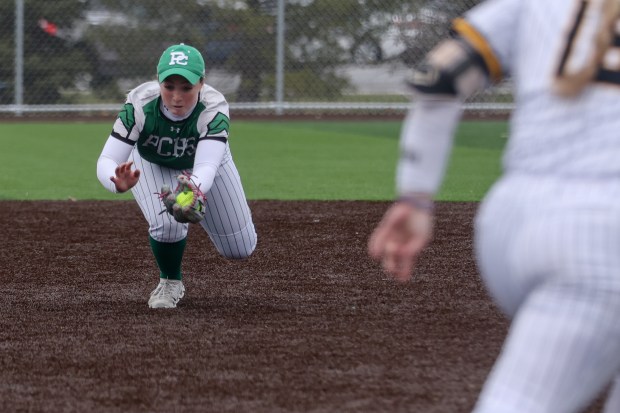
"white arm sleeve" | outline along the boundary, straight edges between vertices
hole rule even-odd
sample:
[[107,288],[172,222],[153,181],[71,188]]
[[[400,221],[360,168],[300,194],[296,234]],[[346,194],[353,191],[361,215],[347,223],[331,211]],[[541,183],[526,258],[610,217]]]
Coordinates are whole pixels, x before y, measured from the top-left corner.
[[397,168],[397,192],[399,196],[414,193],[420,193],[435,195],[441,184],[449,158],[452,146],[454,134],[462,113],[462,101],[458,98],[454,97],[422,94],[418,94],[415,101],[406,118],[401,132],[400,145],[401,153]]
[[115,170],[118,165],[124,162],[126,162],[133,147],[133,146],[119,140],[111,136],[110,136],[107,141],[97,162],[97,176],[101,184],[110,192],[117,193],[116,186],[110,179],[111,177],[115,176]]
[[194,177],[194,182],[200,189],[205,194],[209,191],[212,185],[218,169],[222,162],[226,148],[226,143],[217,140],[208,139],[199,141],[197,146],[192,174]]

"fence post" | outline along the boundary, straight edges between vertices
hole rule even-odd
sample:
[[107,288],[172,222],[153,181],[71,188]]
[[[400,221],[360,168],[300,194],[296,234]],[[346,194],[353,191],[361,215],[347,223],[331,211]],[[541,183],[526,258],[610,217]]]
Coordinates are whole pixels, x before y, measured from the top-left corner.
[[15,0],[15,18],[16,16],[15,25],[15,62],[14,93],[15,91],[14,101],[16,108],[15,114],[18,116],[22,116],[23,94],[23,72],[24,38],[24,0]]
[[284,80],[284,43],[285,21],[285,0],[278,0],[277,15],[276,55],[276,114],[280,116],[283,112]]

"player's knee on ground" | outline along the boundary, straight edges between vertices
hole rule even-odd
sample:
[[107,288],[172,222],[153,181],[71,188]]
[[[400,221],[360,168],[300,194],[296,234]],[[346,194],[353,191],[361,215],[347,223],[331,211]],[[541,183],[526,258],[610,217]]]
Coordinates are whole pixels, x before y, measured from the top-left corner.
[[257,235],[253,224],[249,224],[246,228],[234,234],[227,235],[210,234],[209,235],[220,254],[228,259],[235,260],[245,259],[251,256],[256,247],[257,241]]

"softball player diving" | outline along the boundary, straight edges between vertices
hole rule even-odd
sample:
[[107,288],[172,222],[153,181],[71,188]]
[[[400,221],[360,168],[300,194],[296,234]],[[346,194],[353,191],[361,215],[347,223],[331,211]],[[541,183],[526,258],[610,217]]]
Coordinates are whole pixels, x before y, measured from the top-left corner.
[[410,82],[414,90],[413,106],[401,128],[401,154],[397,170],[397,186],[400,199],[389,209],[369,239],[369,254],[399,281],[409,280],[417,257],[432,236],[433,197],[441,184],[464,98],[507,75],[512,75],[516,107],[511,117],[510,136],[503,158],[504,172],[481,203],[475,222],[475,247],[479,270],[491,295],[513,322],[501,353],[484,386],[473,412],[480,413],[569,413],[582,411],[608,388],[605,413],[620,413],[620,0],[487,0],[453,23],[453,36],[439,44],[414,73]]
[[188,45],[180,44],[169,47],[164,51],[157,66],[158,81],[145,82],[129,92],[124,106],[115,122],[97,163],[97,176],[102,185],[111,192],[121,193],[130,189],[149,225],[148,233],[151,248],[160,271],[159,284],[151,293],[148,305],[152,308],[174,308],[185,293],[182,277],[181,265],[189,227],[187,220],[180,222],[165,211],[160,194],[161,188],[167,186],[174,189],[178,183],[176,178],[185,174],[206,196],[206,210],[204,218],[199,223],[209,236],[220,254],[231,259],[242,259],[251,256],[257,242],[257,236],[238,172],[232,158],[228,142],[229,128],[229,106],[223,95],[204,82],[205,67],[203,58],[198,50]]

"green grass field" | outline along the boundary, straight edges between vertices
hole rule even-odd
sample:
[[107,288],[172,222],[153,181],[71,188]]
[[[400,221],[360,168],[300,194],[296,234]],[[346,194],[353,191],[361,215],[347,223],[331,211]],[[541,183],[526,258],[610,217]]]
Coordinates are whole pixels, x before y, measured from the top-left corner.
[[[389,200],[394,198],[394,178],[401,121],[371,121],[343,122],[318,120],[314,121],[237,121],[232,123],[230,143],[234,158],[241,175],[248,199],[315,200]],[[85,200],[132,199],[130,194],[116,195],[105,191],[96,178],[96,160],[111,129],[111,123],[2,123],[0,127],[0,166],[0,199],[23,200]],[[437,199],[451,201],[478,201],[500,173],[500,157],[507,131],[507,123],[499,121],[465,121],[460,124],[445,182]]]

